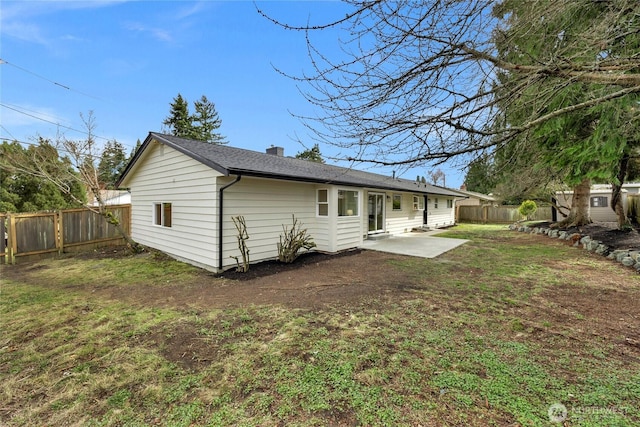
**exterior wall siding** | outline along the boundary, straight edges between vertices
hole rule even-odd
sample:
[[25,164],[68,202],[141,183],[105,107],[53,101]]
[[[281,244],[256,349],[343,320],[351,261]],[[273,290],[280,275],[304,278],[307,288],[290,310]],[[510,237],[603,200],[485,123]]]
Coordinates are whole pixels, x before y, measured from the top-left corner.
[[[430,228],[440,228],[450,226],[455,224],[455,201],[453,198],[445,196],[429,195],[427,206],[427,226]],[[452,208],[447,208],[447,200],[453,200]],[[437,198],[438,206],[436,209],[435,204]]]
[[[409,193],[387,192],[388,200],[386,200],[386,232],[395,235],[409,232],[414,228],[423,226],[423,210],[413,210],[413,193]],[[393,210],[393,194],[401,194],[401,210]],[[423,194],[418,196],[422,198]]]
[[[413,195],[423,199],[424,195],[416,193],[384,192],[378,190],[370,189],[365,195],[364,211],[362,225],[365,238],[368,231],[368,213],[366,210],[368,207],[367,201],[368,193],[385,193],[385,232],[393,235],[397,235],[409,232],[413,229],[424,225],[423,209],[414,210],[413,201]],[[435,208],[435,195],[428,195],[429,201],[426,206],[428,211],[428,226],[432,228],[437,228],[449,226],[455,224],[455,200],[453,203],[453,208],[447,208],[447,199],[454,200],[453,198],[445,196],[438,196],[438,208]],[[401,206],[401,210],[393,210],[393,194],[400,194],[402,198]]]
[[[217,258],[216,214],[216,177],[220,175],[210,168],[166,146],[156,144],[149,148],[144,162],[140,162],[132,177],[131,199],[132,209],[132,238],[138,242],[162,251],[175,257],[205,268],[214,269]],[[172,203],[172,227],[154,225],[153,210],[154,203]]]
[[340,251],[357,247],[361,245],[363,241],[360,216],[354,216],[352,217],[338,217],[336,233],[336,251]]
[[[612,194],[610,189],[605,189],[603,190],[591,190],[590,195],[590,199],[593,197],[607,197],[607,202],[606,206],[596,207],[591,206],[591,199],[589,203],[589,215],[593,221],[604,222],[617,222],[617,217],[615,213],[610,207]],[[560,205],[571,208],[573,192],[571,191],[566,192],[560,192],[556,193],[556,199]],[[622,194],[623,207],[626,213],[628,203],[627,198],[628,190],[623,189]]]
[[305,227],[320,250],[326,250],[327,231],[323,224],[316,222],[316,186],[307,184],[277,180],[244,177],[238,182],[224,191],[223,243],[223,269],[235,265],[236,261],[230,257],[240,255],[237,240],[238,233],[231,218],[237,216],[244,216],[249,236],[248,243],[250,262],[278,258],[277,244],[283,232],[283,225],[290,229],[292,225],[292,213],[304,229]]

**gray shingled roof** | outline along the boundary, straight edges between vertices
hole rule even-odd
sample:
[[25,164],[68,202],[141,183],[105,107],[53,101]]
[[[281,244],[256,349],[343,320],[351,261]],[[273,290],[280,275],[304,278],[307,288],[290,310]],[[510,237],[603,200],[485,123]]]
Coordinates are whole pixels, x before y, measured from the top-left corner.
[[140,154],[152,140],[165,144],[202,163],[225,175],[238,175],[262,177],[288,180],[353,186],[370,188],[454,196],[461,197],[460,193],[445,188],[427,184],[418,184],[414,181],[389,177],[388,176],[294,158],[280,156],[226,146],[206,143],[153,132],[150,132],[142,147],[126,168],[119,181],[123,180],[138,159]]

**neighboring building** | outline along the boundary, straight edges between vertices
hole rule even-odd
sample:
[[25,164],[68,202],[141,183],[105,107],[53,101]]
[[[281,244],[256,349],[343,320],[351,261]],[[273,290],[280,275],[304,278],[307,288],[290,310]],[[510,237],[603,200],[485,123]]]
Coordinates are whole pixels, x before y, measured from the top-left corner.
[[492,195],[488,195],[481,193],[474,192],[466,190],[466,185],[463,184],[457,192],[466,197],[465,199],[461,199],[456,202],[456,206],[492,206],[496,204],[496,200]]
[[[629,195],[634,194],[640,194],[640,182],[628,182],[630,183],[625,183],[621,186]],[[612,186],[609,184],[595,184],[591,186],[592,191],[601,190],[606,190],[610,192],[612,191]]]
[[[591,187],[589,204],[590,216],[593,221],[608,222],[613,222],[617,221],[617,216],[610,206],[612,193],[612,189],[611,185],[603,184],[596,184]],[[626,213],[628,204],[627,195],[636,194],[640,193],[640,183],[627,183],[622,186],[621,196],[624,209]],[[570,208],[571,206],[573,191],[559,191],[555,193],[558,205]]]
[[179,138],[151,132],[128,165],[118,183],[118,188],[130,188],[132,209],[132,236],[137,242],[162,251],[184,261],[218,272],[236,264],[231,256],[239,255],[236,230],[231,217],[244,216],[249,236],[248,245],[252,262],[276,258],[278,238],[283,232],[283,225],[290,226],[294,215],[313,238],[319,251],[332,253],[360,246],[365,238],[382,234],[401,234],[423,226],[434,228],[453,225],[455,220],[455,200],[460,197],[459,193],[437,186],[283,156],[281,147],[272,147],[263,153]]
[[[114,205],[131,204],[131,195],[129,191],[123,190],[101,190],[100,195],[105,205]],[[94,196],[92,206],[98,206],[98,203]]]

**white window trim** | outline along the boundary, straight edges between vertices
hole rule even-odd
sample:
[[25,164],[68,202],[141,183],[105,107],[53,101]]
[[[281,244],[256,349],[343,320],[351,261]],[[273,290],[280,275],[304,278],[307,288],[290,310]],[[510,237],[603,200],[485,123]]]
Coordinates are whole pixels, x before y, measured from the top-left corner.
[[[392,196],[392,210],[395,211],[402,211],[402,194],[397,193],[393,193]],[[395,208],[394,203],[394,202],[397,196],[398,198],[399,196],[400,204],[399,208]]]
[[[356,193],[357,201],[357,214],[349,215],[340,215],[339,211],[336,215],[340,218],[356,217],[360,217],[361,205],[360,207],[361,196],[361,192],[358,190],[349,189],[343,188],[339,188],[337,192],[339,198],[339,196],[340,192],[351,192]],[[336,203],[336,210],[338,206],[338,203]]]
[[[327,218],[329,215],[329,195],[330,193],[328,188],[318,188],[316,191],[316,216],[322,218]],[[326,201],[324,202],[320,202],[319,199],[319,195],[320,191],[325,191],[326,193]],[[326,210],[327,214],[325,215],[321,215],[320,212],[320,206],[322,205],[326,205],[327,209]]]
[[[172,228],[173,224],[173,202],[154,202],[152,206],[153,211],[152,212],[152,222],[153,226],[157,227],[166,228]],[[171,224],[166,226],[165,209],[165,205],[171,205],[171,219],[170,217]],[[158,220],[157,211],[160,206],[160,217]]]
[[[591,196],[590,199],[590,207],[595,208],[597,208],[608,207],[609,203],[608,198],[608,196]],[[597,204],[593,203],[597,200]]]

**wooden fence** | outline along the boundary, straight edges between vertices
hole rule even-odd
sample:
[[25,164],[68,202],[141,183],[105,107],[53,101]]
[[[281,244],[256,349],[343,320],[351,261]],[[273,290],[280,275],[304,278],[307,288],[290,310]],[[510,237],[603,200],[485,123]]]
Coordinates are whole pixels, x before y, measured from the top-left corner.
[[[456,209],[456,222],[483,223],[512,223],[524,219],[518,211],[519,206],[458,206]],[[531,220],[546,221],[552,221],[552,208],[549,206],[542,206],[537,209],[534,215],[530,216]]]
[[[39,256],[50,254],[79,251],[92,248],[124,244],[124,240],[114,225],[108,223],[104,217],[87,209],[71,209],[44,213],[30,213],[0,214],[0,236],[6,236],[0,242],[0,257],[4,257],[5,263],[15,263],[17,258]],[[130,235],[131,211],[130,205],[115,205],[107,207],[109,211],[118,219],[124,231]]]

